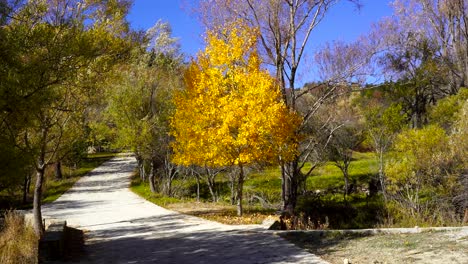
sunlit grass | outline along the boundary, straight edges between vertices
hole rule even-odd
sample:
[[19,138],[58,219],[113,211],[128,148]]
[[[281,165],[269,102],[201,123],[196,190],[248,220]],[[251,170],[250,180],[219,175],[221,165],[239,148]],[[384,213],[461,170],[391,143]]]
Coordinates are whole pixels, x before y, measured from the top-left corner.
[[266,218],[274,213],[274,210],[270,209],[265,209],[258,206],[253,206],[245,205],[244,209],[244,213],[242,217],[237,216],[236,206],[221,201],[216,203],[208,202],[198,202],[192,198],[188,198],[180,199],[172,197],[168,197],[158,193],[152,193],[147,182],[142,182],[139,177],[135,175],[132,179],[132,182],[130,188],[133,192],[145,199],[155,204],[168,209],[214,221],[226,224],[234,225],[245,224],[260,224]]
[[[258,224],[281,208],[281,172],[279,166],[272,166],[259,171],[254,171],[248,174],[244,184],[244,216],[237,218],[236,206],[229,203],[230,197],[227,176],[219,175],[218,181],[220,194],[219,201],[215,203],[210,202],[211,196],[207,193],[206,184],[201,181],[201,189],[202,193],[201,202],[197,202],[194,196],[197,182],[193,179],[178,179],[174,181],[173,186],[177,186],[185,192],[177,194],[179,198],[168,197],[158,193],[151,193],[148,183],[143,183],[136,175],[132,182],[131,189],[140,196],[160,206],[184,213],[227,224]],[[318,189],[327,193],[322,198],[324,202],[331,205],[330,210],[341,210],[345,208],[343,194],[344,179],[341,171],[330,162],[315,169],[307,181],[306,189],[314,191]],[[372,175],[377,174],[377,163],[373,153],[355,153],[349,171],[351,180],[359,186],[367,186]],[[369,200],[363,192],[349,195],[348,202],[357,208],[351,212],[363,212],[356,215],[357,219],[353,220],[352,226],[367,227],[372,219],[367,214],[368,208],[379,208],[375,205],[373,200]],[[310,164],[306,164],[304,170],[310,169]],[[260,203],[258,197],[263,200]]]

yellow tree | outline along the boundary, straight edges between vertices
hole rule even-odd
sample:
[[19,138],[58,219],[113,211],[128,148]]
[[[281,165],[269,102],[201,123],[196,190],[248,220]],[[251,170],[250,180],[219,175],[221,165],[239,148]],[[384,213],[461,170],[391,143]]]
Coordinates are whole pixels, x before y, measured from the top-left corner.
[[207,47],[189,67],[185,76],[187,89],[175,96],[176,111],[172,119],[172,135],[176,138],[173,146],[175,153],[174,162],[184,165],[194,165],[214,167],[234,166],[238,168],[237,183],[237,207],[238,215],[242,215],[242,189],[245,176],[243,168],[255,162],[279,163],[291,160],[296,153],[297,147],[296,130],[301,120],[297,115],[289,111],[281,99],[281,95],[278,85],[268,72],[260,68],[261,63],[256,47],[258,31],[237,21],[207,33]]

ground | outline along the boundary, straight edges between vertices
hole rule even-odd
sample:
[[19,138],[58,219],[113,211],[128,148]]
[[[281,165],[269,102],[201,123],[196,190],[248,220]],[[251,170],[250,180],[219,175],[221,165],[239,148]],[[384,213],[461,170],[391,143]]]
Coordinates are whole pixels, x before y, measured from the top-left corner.
[[313,263],[327,263],[316,256],[299,248],[270,232],[265,232],[263,227],[258,225],[240,226],[231,226],[214,222],[168,210],[153,204],[141,198],[129,190],[130,177],[137,163],[133,157],[119,157],[105,163],[80,180],[55,202],[45,205],[43,209],[43,216],[48,219],[66,219],[69,226],[84,230],[86,240],[84,249],[85,253],[80,260],[81,263]]
[[[328,263],[342,263],[345,258],[354,263],[468,263],[468,226],[459,232],[430,232],[415,234],[393,234],[369,236],[348,235],[332,232],[325,236],[310,232],[283,232],[267,231],[264,227],[257,225],[230,226],[165,209],[151,203],[134,194],[128,189],[130,177],[136,165],[133,157],[120,157],[107,162],[77,182],[75,186],[53,203],[44,206],[44,217],[66,219],[69,225],[84,231],[86,239],[84,254],[80,259],[80,263]],[[312,253],[308,253],[284,240],[281,236]],[[197,207],[192,210],[203,212],[203,208]]]
[[353,234],[347,235],[332,233],[325,235],[318,233],[294,232],[284,233],[280,235],[326,260],[332,263],[341,264],[346,258],[352,263],[432,263],[457,264],[468,263],[468,227],[460,230],[440,232],[426,232],[414,234],[389,234],[365,236]]

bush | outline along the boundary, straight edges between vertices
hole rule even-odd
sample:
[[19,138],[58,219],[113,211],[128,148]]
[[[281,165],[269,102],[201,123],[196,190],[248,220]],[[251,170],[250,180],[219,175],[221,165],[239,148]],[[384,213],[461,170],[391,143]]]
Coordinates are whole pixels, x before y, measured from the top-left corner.
[[35,234],[31,226],[26,224],[23,216],[13,212],[7,212],[5,215],[5,224],[4,228],[0,234],[0,263],[8,264],[21,263],[37,263],[38,245],[38,238]]
[[367,228],[377,226],[381,224],[382,215],[384,214],[384,206],[380,197],[364,197],[358,194],[350,195],[348,201],[344,203],[342,194],[330,195],[325,196],[317,195],[313,195],[301,196],[298,200],[295,219],[293,219],[291,229],[305,229],[327,229],[325,228],[336,229]]

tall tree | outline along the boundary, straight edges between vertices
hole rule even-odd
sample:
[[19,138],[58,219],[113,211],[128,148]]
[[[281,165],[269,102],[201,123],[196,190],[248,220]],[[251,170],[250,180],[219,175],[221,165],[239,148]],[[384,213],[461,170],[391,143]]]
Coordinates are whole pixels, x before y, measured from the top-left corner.
[[368,141],[372,147],[377,158],[379,167],[378,173],[378,177],[384,200],[387,201],[386,190],[386,179],[384,171],[385,159],[387,153],[390,149],[396,136],[403,129],[407,122],[407,117],[400,104],[388,102],[388,98],[384,98],[382,91],[376,90],[366,90],[362,92],[360,97],[356,100],[364,119],[365,134]]
[[260,68],[261,61],[256,50],[258,32],[238,20],[216,30],[207,31],[207,47],[190,66],[186,74],[187,90],[181,93],[175,98],[176,112],[172,119],[173,135],[175,139],[174,148],[175,154],[174,161],[180,164],[213,167],[233,166],[238,168],[237,183],[237,199],[238,215],[242,215],[242,190],[245,177],[244,168],[255,162],[278,162],[283,163],[289,161],[296,152],[296,143],[295,130],[300,120],[298,116],[290,112],[281,100],[280,92],[274,80],[268,73]]
[[406,32],[420,33],[440,48],[437,55],[441,58],[439,67],[448,69],[447,79],[447,91],[451,94],[455,94],[461,86],[466,88],[468,80],[468,23],[468,2],[464,0],[449,0],[445,1],[431,0],[398,0],[393,2],[395,13],[394,18],[400,27]]
[[[199,8],[202,20],[209,28],[215,29],[229,21],[240,19],[245,23],[259,31],[258,41],[260,45],[259,53],[269,67],[274,73],[279,84],[283,102],[293,111],[299,112],[297,108],[298,101],[303,96],[318,86],[310,86],[305,89],[297,90],[297,79],[300,68],[303,63],[307,45],[313,32],[323,19],[329,10],[339,0],[275,0],[271,1],[261,0],[246,0],[240,1],[218,0],[204,0],[199,3]],[[296,205],[300,178],[304,178],[300,169],[307,163],[307,158],[313,150],[307,141],[301,146],[310,146],[301,150],[293,160],[282,165],[282,191],[283,208],[292,213]],[[304,116],[301,128],[296,131],[298,136],[304,132],[310,117],[314,115],[318,109],[334,92],[342,80],[351,73],[347,71],[335,76],[333,80],[327,80],[323,83],[329,83],[327,92],[316,98],[315,102],[309,106]],[[359,5],[359,0],[348,1]]]
[[108,91],[109,99],[107,111],[116,127],[118,145],[126,147],[130,147],[137,157],[141,180],[146,180],[145,162],[150,167],[148,181],[152,192],[157,192],[161,186],[164,178],[165,184],[163,190],[170,196],[172,181],[177,174],[177,166],[171,162],[172,150],[169,145],[172,139],[169,135],[169,119],[174,109],[172,98],[174,92],[182,86],[181,72],[182,68],[182,56],[179,50],[177,39],[172,38],[170,24],[159,21],[147,31],[142,46],[134,48],[130,61],[121,65],[116,75],[117,85],[113,80],[110,84]]
[[20,1],[12,13],[12,17],[4,27],[6,33],[5,40],[16,56],[10,57],[8,65],[9,78],[6,87],[5,107],[9,109],[9,114],[2,119],[2,123],[15,141],[17,146],[30,156],[35,161],[36,175],[33,207],[35,232],[39,235],[43,234],[41,207],[42,189],[45,169],[56,157],[70,128],[71,120],[75,118],[75,114],[81,112],[89,96],[94,94],[97,89],[96,85],[103,75],[118,59],[123,58],[129,43],[124,37],[128,28],[124,19],[129,6],[126,1],[68,1],[64,0],[52,1]]

